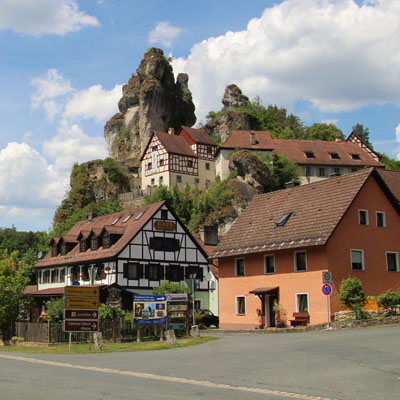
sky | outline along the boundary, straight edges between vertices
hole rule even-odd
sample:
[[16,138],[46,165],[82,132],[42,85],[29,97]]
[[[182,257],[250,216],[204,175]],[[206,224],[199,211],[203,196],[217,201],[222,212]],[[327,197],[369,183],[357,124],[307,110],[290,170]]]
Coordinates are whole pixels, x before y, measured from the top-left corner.
[[369,129],[371,142],[376,150],[400,160],[400,0],[252,0],[245,3],[241,0],[204,0],[196,2],[177,0],[122,0],[0,0],[0,228],[11,227],[27,231],[50,230],[55,210],[67,194],[72,164],[108,157],[104,136],[104,126],[108,119],[118,111],[117,105],[122,93],[122,87],[136,70],[145,52],[151,47],[161,47],[165,55],[173,57],[174,73],[184,72],[189,75],[189,85],[196,108],[197,125],[203,123],[208,112],[221,110],[225,87],[234,82],[250,100],[258,96],[264,106],[273,104],[299,116],[306,125],[323,122],[336,124],[346,136],[358,122]]

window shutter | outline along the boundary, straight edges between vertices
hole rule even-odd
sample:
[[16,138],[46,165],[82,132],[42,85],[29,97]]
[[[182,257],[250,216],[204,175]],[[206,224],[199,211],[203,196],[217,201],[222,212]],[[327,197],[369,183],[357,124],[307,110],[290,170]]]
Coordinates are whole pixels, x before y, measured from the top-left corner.
[[163,265],[159,265],[157,269],[157,277],[159,280],[163,280],[164,278],[164,267]]
[[128,278],[128,263],[124,263],[123,266],[123,276],[124,278]]
[[144,269],[144,275],[145,279],[149,279],[149,274],[150,276],[149,271],[149,265],[146,265]]
[[143,277],[143,265],[139,263],[137,265],[137,279],[142,279]]

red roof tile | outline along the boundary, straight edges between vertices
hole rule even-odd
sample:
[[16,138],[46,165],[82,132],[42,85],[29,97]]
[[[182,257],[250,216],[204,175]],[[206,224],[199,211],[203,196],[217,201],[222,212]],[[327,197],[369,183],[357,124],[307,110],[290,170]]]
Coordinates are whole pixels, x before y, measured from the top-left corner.
[[157,136],[161,143],[167,151],[167,152],[171,153],[196,157],[193,151],[189,145],[183,137],[162,132],[157,131],[153,133]]
[[216,146],[216,144],[210,136],[202,129],[197,129],[184,126],[180,128],[185,131],[196,143],[198,143]]
[[381,170],[378,170],[379,175],[381,176],[388,187],[392,193],[396,198],[399,203],[400,201],[400,172],[396,171],[392,171],[380,169]]
[[[213,258],[234,256],[244,254],[292,248],[301,248],[326,244],[333,231],[368,178],[377,173],[370,169],[364,169],[354,173],[318,182],[256,196],[218,245],[213,254]],[[277,226],[276,222],[287,213],[292,213],[284,226]]]

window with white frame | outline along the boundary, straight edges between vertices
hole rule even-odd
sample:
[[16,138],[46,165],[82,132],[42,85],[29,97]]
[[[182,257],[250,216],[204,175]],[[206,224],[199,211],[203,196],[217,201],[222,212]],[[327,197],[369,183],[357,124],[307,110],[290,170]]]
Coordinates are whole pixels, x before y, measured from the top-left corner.
[[236,315],[246,315],[246,300],[245,296],[236,296]]
[[304,251],[298,251],[300,252],[295,252],[294,256],[295,270],[296,271],[306,271],[307,269],[307,265],[306,252]]
[[351,260],[352,270],[364,270],[364,254],[363,250],[351,250]]
[[398,253],[396,252],[386,252],[386,254],[387,270],[390,272],[399,272],[398,255]]
[[309,312],[308,295],[309,294],[303,293],[300,293],[296,294],[296,306],[297,312]]
[[326,176],[326,172],[325,168],[321,167],[320,166],[317,170],[317,174],[319,177],[323,177]]
[[245,274],[245,261],[242,257],[241,259],[235,259],[235,275],[238,276],[244,276]]
[[362,225],[367,226],[369,223],[368,215],[368,211],[366,210],[358,210],[359,218],[359,224]]
[[64,283],[65,281],[65,268],[61,268],[59,272],[59,281],[60,283]]
[[265,271],[264,269],[265,274],[271,274],[275,273],[275,256],[273,255],[266,255],[265,258]]
[[376,214],[376,225],[379,227],[384,227],[386,226],[385,213],[383,212],[377,211]]

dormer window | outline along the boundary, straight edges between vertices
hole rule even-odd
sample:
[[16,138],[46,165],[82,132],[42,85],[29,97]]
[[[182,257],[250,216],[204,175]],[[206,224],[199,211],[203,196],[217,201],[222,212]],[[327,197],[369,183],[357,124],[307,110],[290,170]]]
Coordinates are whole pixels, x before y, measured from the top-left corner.
[[330,153],[331,159],[340,159],[340,157],[338,153]]
[[309,158],[315,158],[314,152],[310,151],[306,151],[305,154],[306,157]]
[[56,257],[58,253],[57,245],[53,245],[52,247],[52,251],[51,253],[52,257]]
[[359,154],[351,154],[353,160],[360,160],[361,159]]
[[98,249],[98,240],[97,236],[93,235],[91,238],[91,250],[94,251]]
[[285,225],[290,217],[293,213],[292,212],[288,212],[283,215],[282,216],[276,223],[277,228],[278,227],[281,227]]
[[61,255],[65,256],[67,253],[67,245],[64,241],[61,245]]
[[111,244],[111,238],[109,233],[107,232],[105,232],[103,236],[103,248],[109,248]]
[[80,252],[85,252],[87,249],[86,240],[83,238],[82,238],[79,243]]

